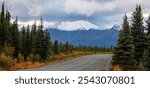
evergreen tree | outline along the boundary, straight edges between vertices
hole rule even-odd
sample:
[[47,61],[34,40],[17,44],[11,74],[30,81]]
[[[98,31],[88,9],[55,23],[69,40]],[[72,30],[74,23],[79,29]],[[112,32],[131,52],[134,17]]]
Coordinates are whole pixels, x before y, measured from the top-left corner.
[[17,56],[20,51],[20,45],[21,47],[20,40],[20,33],[18,29],[18,18],[16,16],[16,19],[13,23],[12,28],[11,26],[12,34],[12,46],[16,47],[15,48],[14,56],[16,56],[17,58]]
[[53,46],[53,51],[55,55],[59,54],[59,48],[58,41],[56,39]]
[[68,40],[65,44],[65,52],[69,51],[69,43]]
[[133,39],[131,35],[131,30],[130,32],[128,20],[126,15],[125,15],[122,27],[122,30],[120,32],[117,46],[116,46],[114,51],[113,54],[114,52],[113,60],[113,64],[115,65],[119,64],[118,65],[122,66],[123,70],[132,70],[134,69],[136,65],[136,61],[134,59],[134,52]]
[[32,46],[31,41],[30,29],[29,24],[26,29],[26,34],[25,38],[26,36],[25,45],[25,50],[26,48],[25,55],[25,59],[26,57],[27,56],[31,53],[31,44]]
[[146,30],[147,30],[146,39],[146,48],[144,52],[143,59],[144,60],[142,60],[144,64],[145,70],[150,70],[150,15],[147,21],[146,20],[147,25]]
[[26,46],[25,48],[26,40],[26,30],[24,26],[23,25],[21,32],[21,53],[24,55],[26,55]]
[[5,40],[5,30],[4,26],[5,12],[5,8],[4,3],[3,1],[2,8],[0,15],[0,19],[1,17],[0,22],[0,47],[4,46]]
[[36,39],[38,43],[35,45],[37,45],[36,49],[36,53],[38,53],[40,55],[44,55],[42,54],[44,49],[43,50],[44,45],[43,47],[44,41],[44,37],[43,24],[43,19],[41,17],[41,23],[38,27],[36,37],[38,38]]
[[141,59],[144,51],[145,46],[144,41],[145,43],[145,37],[144,30],[143,21],[142,10],[140,5],[137,5],[136,8],[137,9],[133,12],[131,20],[132,22],[131,26],[131,30],[133,38],[133,43],[135,48],[134,49],[135,53],[134,54],[134,59],[136,59],[137,63],[138,66],[139,64]]
[[10,29],[11,25],[10,20],[11,16],[8,10],[6,10],[6,14],[4,23],[5,27],[5,43],[7,44],[11,44],[12,43],[11,30]]
[[45,32],[44,39],[42,45],[42,54],[41,52],[42,56],[42,61],[44,61],[45,62],[48,56],[48,54],[49,56],[51,52],[50,51],[51,46],[50,45],[50,35],[46,30]]
[[59,46],[60,48],[60,52],[64,52],[64,50],[63,43],[61,41]]
[[1,23],[3,23],[5,18],[5,8],[4,1],[2,5],[1,18]]
[[36,37],[37,33],[37,29],[36,20],[35,22],[32,26],[31,35],[31,51],[34,55],[36,53],[37,45],[37,35]]
[[43,18],[41,17],[40,21],[41,21],[37,31],[37,35],[38,39],[37,37],[38,42],[37,46],[38,45],[37,47],[39,48],[37,48],[38,52],[37,53],[41,56],[41,60],[39,61],[45,62],[47,58],[50,53],[50,36],[48,32],[43,30]]

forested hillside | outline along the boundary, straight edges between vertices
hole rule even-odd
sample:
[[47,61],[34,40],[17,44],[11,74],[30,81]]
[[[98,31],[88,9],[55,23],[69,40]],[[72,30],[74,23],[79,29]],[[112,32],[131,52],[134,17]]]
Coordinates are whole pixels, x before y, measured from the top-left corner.
[[78,44],[85,46],[93,46],[106,47],[110,47],[116,45],[118,37],[119,31],[119,27],[115,26],[110,29],[99,30],[95,29],[84,30],[80,30],[66,31],[58,29],[48,29],[48,33],[49,31],[51,35],[51,40],[53,41],[58,40],[62,42],[66,42],[67,41],[72,43],[70,44],[76,45],[80,45]]

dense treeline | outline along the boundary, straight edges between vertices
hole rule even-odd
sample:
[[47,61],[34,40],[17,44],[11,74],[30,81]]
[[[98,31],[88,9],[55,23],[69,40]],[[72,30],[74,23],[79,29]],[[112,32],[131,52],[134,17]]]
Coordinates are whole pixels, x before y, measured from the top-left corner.
[[150,15],[146,23],[148,25],[144,26],[143,23],[143,17],[142,10],[140,5],[137,5],[135,10],[132,15],[131,20],[131,25],[129,24],[127,16],[125,15],[122,26],[122,28],[119,35],[118,43],[114,50],[113,60],[112,63],[114,66],[119,65],[122,70],[150,70]]
[[[10,57],[13,61],[15,58],[16,62],[32,61],[36,61],[45,62],[47,58],[47,57],[50,53],[50,36],[48,32],[43,30],[43,20],[41,17],[41,21],[40,25],[36,25],[36,20],[35,22],[32,26],[32,28],[31,29],[29,25],[26,27],[22,27],[22,29],[18,29],[18,18],[17,16],[15,20],[12,24],[11,19],[11,14],[6,10],[5,9],[4,2],[2,5],[2,10],[0,14],[0,53],[1,55],[0,60],[2,60],[0,63],[0,64],[4,64],[1,62],[8,59],[9,62]],[[7,62],[6,60],[5,62]],[[5,59],[4,58],[5,56]]]
[[70,53],[73,51],[83,51],[88,52],[86,51],[91,51],[94,53],[102,51],[110,51],[111,49],[95,47],[78,46],[74,46],[68,42],[64,43],[59,43],[57,40],[53,42],[50,39],[50,34],[45,30],[43,30],[43,21],[42,17],[41,17],[39,26],[36,24],[36,20],[31,27],[29,24],[27,27],[23,26],[22,29],[18,29],[18,18],[17,16],[14,22],[11,22],[11,15],[9,11],[5,10],[5,7],[3,2],[2,6],[2,9],[0,13],[0,69],[8,69],[5,67],[9,67],[8,68],[16,62],[19,63],[28,61],[37,62],[47,62],[49,58],[49,56],[53,56],[58,54],[61,53]]

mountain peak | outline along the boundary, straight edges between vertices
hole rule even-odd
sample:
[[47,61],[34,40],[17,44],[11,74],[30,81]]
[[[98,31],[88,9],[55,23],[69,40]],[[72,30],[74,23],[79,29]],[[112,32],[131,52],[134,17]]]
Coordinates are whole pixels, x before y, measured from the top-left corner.
[[115,25],[110,29],[115,30],[120,30],[120,26],[119,25]]
[[81,20],[77,21],[70,22],[72,21],[61,22],[58,22],[48,28],[63,30],[71,31],[74,30],[84,30],[95,29],[99,29],[101,28],[92,23],[87,21]]

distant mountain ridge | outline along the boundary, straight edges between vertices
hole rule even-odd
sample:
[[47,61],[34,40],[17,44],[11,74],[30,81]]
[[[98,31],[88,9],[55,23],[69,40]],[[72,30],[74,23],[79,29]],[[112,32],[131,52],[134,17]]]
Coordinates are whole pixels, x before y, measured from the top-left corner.
[[57,41],[65,43],[67,41],[74,45],[79,45],[90,46],[94,46],[109,47],[116,45],[118,37],[119,31],[120,30],[119,26],[115,25],[111,28],[106,30],[102,29],[104,30],[93,29],[96,27],[92,28],[94,27],[89,28],[91,27],[87,27],[87,29],[83,28],[81,29],[77,29],[68,31],[65,29],[60,29],[60,27],[55,27],[51,28],[53,27],[47,29],[50,34],[52,41],[59,40]]
[[95,29],[100,30],[102,29],[98,26],[90,22],[82,20],[77,20],[79,21],[75,21],[71,22],[70,21],[62,22],[57,22],[54,24],[48,27],[50,29],[54,29],[65,30],[69,31],[80,30],[86,30],[93,29],[97,30]]

